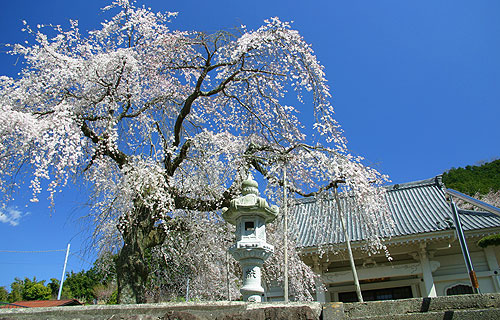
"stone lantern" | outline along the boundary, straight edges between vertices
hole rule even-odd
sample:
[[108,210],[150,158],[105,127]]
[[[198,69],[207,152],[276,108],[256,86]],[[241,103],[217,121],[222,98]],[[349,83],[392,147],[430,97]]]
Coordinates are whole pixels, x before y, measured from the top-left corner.
[[230,208],[223,208],[223,217],[225,221],[236,226],[236,243],[229,248],[229,251],[236,260],[240,262],[243,273],[243,286],[240,290],[245,301],[258,302],[262,302],[261,297],[264,292],[261,282],[261,268],[264,262],[274,252],[274,247],[266,242],[266,235],[265,224],[271,222],[277,217],[279,209],[276,205],[269,206],[266,200],[260,197],[257,183],[250,174],[246,180],[242,182],[242,196],[230,201]]

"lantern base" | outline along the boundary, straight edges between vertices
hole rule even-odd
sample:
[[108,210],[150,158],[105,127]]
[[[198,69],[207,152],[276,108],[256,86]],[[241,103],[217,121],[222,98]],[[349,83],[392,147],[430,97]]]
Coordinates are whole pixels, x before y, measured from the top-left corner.
[[262,302],[262,297],[259,295],[250,295],[252,296],[245,297],[245,296],[243,297],[244,301],[253,302]]

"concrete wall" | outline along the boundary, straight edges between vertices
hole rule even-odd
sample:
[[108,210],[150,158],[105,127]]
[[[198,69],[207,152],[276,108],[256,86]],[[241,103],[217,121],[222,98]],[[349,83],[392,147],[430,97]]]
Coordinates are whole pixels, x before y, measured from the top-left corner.
[[291,303],[287,304],[279,303],[268,304],[264,303],[224,302],[205,302],[203,303],[173,303],[130,305],[105,305],[77,306],[42,308],[0,309],[0,320],[7,320],[90,320],[109,320],[113,319],[132,320],[175,319],[179,320],[232,319],[257,319],[290,319],[309,320],[320,319],[321,309],[320,303]]
[[280,320],[359,320],[364,319],[391,320],[400,319],[427,320],[441,319],[466,320],[493,320],[500,319],[500,294],[484,294],[480,295],[469,295],[429,298],[418,298],[399,300],[377,301],[361,303],[279,303],[210,302],[202,303],[179,303],[105,306],[79,306],[44,308],[10,309],[0,309],[0,320],[28,320],[37,319],[60,320],[64,319],[83,320],[91,319],[122,320],[208,320],[212,319],[237,320],[263,320],[267,319]]

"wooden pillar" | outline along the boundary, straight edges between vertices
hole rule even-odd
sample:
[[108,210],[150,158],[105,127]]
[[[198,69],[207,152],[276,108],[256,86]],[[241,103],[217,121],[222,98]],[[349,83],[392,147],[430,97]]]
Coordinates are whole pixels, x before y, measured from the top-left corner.
[[484,250],[489,270],[493,272],[492,279],[495,290],[495,292],[499,293],[500,291],[500,278],[499,280],[500,273],[499,275],[500,270],[498,262],[495,253],[494,249],[491,247],[485,247]]
[[422,247],[420,253],[420,261],[422,266],[424,285],[424,297],[435,297],[437,296],[434,282],[433,280],[432,271],[429,260],[428,254],[424,247]]
[[319,262],[319,258],[316,256],[313,257],[314,265],[313,270],[318,276],[315,281],[316,285],[316,301],[322,303],[326,302],[326,293],[324,289],[324,284],[322,280],[322,271]]

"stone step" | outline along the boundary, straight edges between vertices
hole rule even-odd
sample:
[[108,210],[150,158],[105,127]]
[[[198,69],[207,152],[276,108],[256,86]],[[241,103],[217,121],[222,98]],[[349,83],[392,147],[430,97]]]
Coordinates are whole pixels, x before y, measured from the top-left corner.
[[494,308],[500,309],[500,294],[486,294],[474,295],[470,295],[446,296],[427,298],[417,298],[397,300],[375,301],[360,303],[343,303],[343,309],[346,319],[354,319],[368,317],[398,315],[438,312],[442,313],[451,310],[459,311],[462,310],[484,310]]
[[395,314],[374,316],[346,318],[343,319],[356,320],[496,320],[500,319],[500,309],[496,308],[490,309],[459,310],[452,310],[433,312],[414,313],[404,314]]

